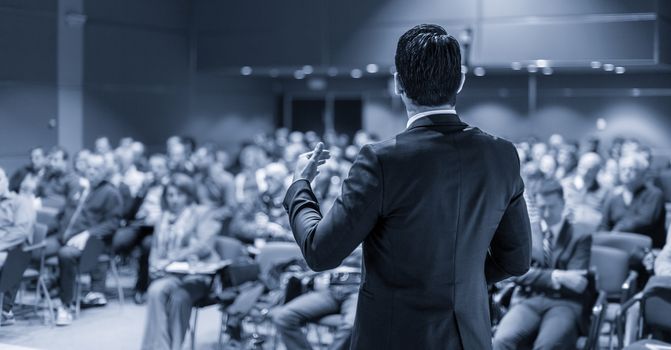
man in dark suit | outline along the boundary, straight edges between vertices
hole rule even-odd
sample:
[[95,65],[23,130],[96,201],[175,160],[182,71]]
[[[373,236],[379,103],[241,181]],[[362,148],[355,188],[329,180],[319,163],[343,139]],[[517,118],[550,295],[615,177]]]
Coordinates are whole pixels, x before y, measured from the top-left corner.
[[572,225],[563,218],[564,204],[564,195],[561,184],[555,180],[546,180],[539,187],[536,197],[536,202],[541,217],[542,255],[526,275],[513,279],[518,285],[513,296],[510,309],[500,322],[494,338],[494,349],[518,349],[533,343],[533,349],[574,349],[580,327],[586,327],[582,323],[584,293],[588,286],[587,271],[589,267],[591,251],[591,236],[574,233]]
[[456,96],[464,81],[458,42],[438,25],[419,25],[404,33],[399,40],[396,55],[396,89],[406,105],[409,120],[407,129],[389,140],[363,147],[343,184],[341,196],[334,203],[330,211],[323,216],[310,184],[329,155],[320,142],[311,153],[299,157],[293,183],[287,192],[284,203],[288,212],[294,236],[311,268],[318,271],[334,268],[363,241],[363,280],[360,290],[351,349],[491,349],[487,285],[511,276],[525,274],[529,268],[531,249],[530,226],[523,194],[524,189],[516,150],[510,142],[487,134],[462,122],[454,110]]

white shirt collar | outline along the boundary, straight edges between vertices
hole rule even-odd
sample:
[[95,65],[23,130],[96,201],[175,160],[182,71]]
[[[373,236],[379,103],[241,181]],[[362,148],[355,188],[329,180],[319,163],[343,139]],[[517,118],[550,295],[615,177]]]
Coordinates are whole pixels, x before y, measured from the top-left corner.
[[437,110],[432,110],[418,113],[414,115],[410,118],[409,119],[407,123],[407,128],[409,128],[414,122],[423,117],[436,114],[452,114],[456,115],[457,114],[455,109],[441,109]]

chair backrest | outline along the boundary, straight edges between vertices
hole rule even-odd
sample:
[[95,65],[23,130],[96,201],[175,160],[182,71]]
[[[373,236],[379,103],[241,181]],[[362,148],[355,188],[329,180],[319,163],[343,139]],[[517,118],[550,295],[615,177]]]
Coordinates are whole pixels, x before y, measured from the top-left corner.
[[593,235],[593,239],[592,241],[593,245],[604,246],[619,249],[627,252],[630,256],[638,252],[651,249],[652,245],[652,240],[650,237],[641,234],[624,232],[598,232]]
[[0,293],[4,293],[13,288],[21,281],[22,277],[30,262],[31,256],[30,252],[24,252],[22,246],[17,246],[8,251],[7,257],[3,266],[0,272]]
[[227,237],[217,237],[215,241],[215,249],[219,256],[222,260],[231,259],[232,260],[245,255],[246,251],[243,244],[238,240],[233,238]]
[[45,240],[47,234],[48,226],[39,222],[35,224],[33,236],[33,244],[39,244]]
[[671,276],[653,276],[645,287],[642,310],[642,315],[646,326],[651,329],[657,329],[665,331],[671,331],[671,299]]
[[597,274],[597,288],[604,291],[610,296],[620,294],[622,286],[628,275],[629,267],[629,255],[625,252],[619,249],[603,246],[593,245],[591,249],[591,265]]
[[262,274],[266,274],[274,265],[284,262],[299,258],[302,258],[302,253],[296,243],[288,242],[269,242],[260,249],[259,253],[256,257],[256,261],[259,263],[260,269]]
[[87,273],[95,269],[99,263],[98,260],[99,257],[103,252],[105,248],[105,244],[98,237],[90,236],[85,246],[79,261],[79,273],[82,274]]

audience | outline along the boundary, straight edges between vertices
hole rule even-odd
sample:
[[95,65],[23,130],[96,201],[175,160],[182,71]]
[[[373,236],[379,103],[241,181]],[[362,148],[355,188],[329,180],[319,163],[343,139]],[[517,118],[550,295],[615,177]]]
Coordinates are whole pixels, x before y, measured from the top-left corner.
[[[72,313],[71,308],[75,300],[74,290],[77,265],[88,240],[93,238],[102,240],[107,243],[118,227],[120,222],[122,201],[118,189],[108,181],[111,175],[109,167],[102,155],[97,154],[89,156],[86,172],[88,186],[84,188],[72,212],[63,217],[57,239],[51,239],[51,249],[58,246],[60,300],[62,305],[58,308],[56,324],[60,326],[70,325],[72,321]],[[107,263],[101,263],[91,274],[91,290],[81,301],[86,305],[103,306],[108,303],[104,293],[107,271]]]
[[[145,155],[145,145],[131,138],[122,138],[115,149],[106,137],[97,138],[93,150],[82,149],[75,154],[70,171],[67,151],[55,146],[46,157],[42,148],[31,149],[29,163],[15,172],[7,190],[3,190],[4,173],[0,172],[0,261],[8,249],[30,239],[36,210],[54,208],[59,214],[50,228],[45,250],[46,256],[58,256],[58,269],[51,272],[57,282],[62,305],[57,310],[57,325],[71,324],[76,266],[89,238],[101,239],[109,252],[123,263],[138,260],[133,299],[139,304],[147,302],[147,321],[142,345],[143,349],[180,349],[188,326],[191,307],[211,290],[209,279],[167,273],[164,268],[173,262],[204,263],[219,260],[212,243],[216,236],[230,236],[246,244],[251,255],[272,241],[294,241],[282,203],[297,157],[321,141],[325,142],[332,156],[312,185],[324,211],[329,210],[360,148],[377,137],[358,131],[354,137],[327,132],[322,139],[316,132],[299,132],[281,128],[272,133],[257,135],[233,154],[210,143],[198,144],[189,136],[172,136],[166,141],[164,154]],[[656,275],[671,274],[671,245],[664,236],[666,214],[662,192],[653,186],[656,169],[651,169],[652,151],[634,139],[616,138],[608,149],[595,137],[579,143],[556,134],[545,140],[534,138],[516,143],[526,190],[524,194],[533,228],[534,267],[525,276],[515,279],[511,306],[498,325],[494,340],[495,349],[517,348],[527,344],[542,348],[573,348],[578,333],[586,326],[582,316],[587,285],[591,240],[589,234],[598,230],[632,232],[651,236],[654,248],[664,248],[653,261]],[[341,315],[331,348],[347,349],[358,293],[357,285],[339,285],[332,277],[329,288],[317,288],[276,307],[270,314],[287,349],[311,348],[301,328],[305,323],[333,313]],[[90,292],[82,296],[84,305],[106,305],[105,284],[107,262],[92,272]],[[14,292],[5,294],[1,324],[11,324]],[[360,267],[360,256],[348,258],[351,267]],[[646,255],[652,271],[653,252]]]
[[43,147],[36,147],[30,150],[30,163],[18,169],[12,176],[9,182],[9,190],[18,193],[22,182],[28,177],[33,178],[40,179],[44,174],[47,162],[47,159]]
[[622,156],[619,161],[619,177],[621,185],[614,189],[605,204],[600,230],[638,233],[651,237],[653,244],[653,248],[662,248],[665,243],[665,227],[666,213],[663,192],[646,181],[647,172],[649,168],[649,161],[641,154],[632,152]]
[[[346,350],[350,348],[350,337],[354,322],[358,297],[360,276],[353,281],[346,283],[341,282],[330,273],[326,272],[323,276],[327,278],[328,287],[319,289],[315,285],[315,290],[301,295],[273,311],[273,321],[277,328],[287,349],[304,350],[310,350],[312,347],[302,329],[306,322],[318,320],[322,317],[334,314],[340,314],[339,322],[332,343],[328,348],[334,350]],[[362,249],[357,249],[341,264],[358,271],[361,269]],[[335,269],[332,273],[336,273],[340,269]],[[313,283],[318,284],[319,277]],[[349,277],[351,273],[344,272]]]
[[564,216],[564,195],[561,185],[555,180],[544,180],[536,192],[536,205],[540,213],[542,232],[542,259],[536,259],[528,273],[513,280],[517,285],[508,313],[504,315],[499,324],[493,340],[494,349],[517,349],[531,343],[534,349],[574,349],[581,325],[582,299],[588,285],[586,274],[590,262],[591,236],[576,234]]
[[[33,228],[36,217],[35,210],[31,201],[9,190],[9,183],[4,170],[0,167],[0,272],[3,267],[9,250],[20,245],[25,242],[30,242],[32,238]],[[14,286],[3,295],[0,325],[4,326],[13,324],[15,321],[12,310],[14,302],[19,285]]]
[[81,189],[81,184],[78,177],[69,171],[67,162],[69,157],[68,152],[64,149],[57,146],[52,148],[48,156],[48,163],[44,176],[41,180],[37,191],[37,195],[46,201],[50,201],[53,205],[59,207],[68,202],[75,201],[77,196]]
[[182,344],[189,322],[191,309],[194,303],[207,295],[210,288],[210,279],[204,276],[180,276],[166,273],[164,269],[172,262],[209,262],[220,259],[214,248],[214,240],[219,230],[219,223],[210,216],[208,208],[197,205],[196,184],[188,175],[178,173],[172,176],[163,193],[161,215],[154,232],[150,257],[150,272],[154,281],[149,287],[148,296],[147,322],[141,349],[182,349]]
[[601,157],[596,153],[591,152],[583,155],[579,161],[574,175],[564,178],[562,185],[564,192],[567,212],[573,219],[574,223],[584,223],[595,228],[601,223],[603,209],[608,191],[599,184],[596,177],[601,169]]

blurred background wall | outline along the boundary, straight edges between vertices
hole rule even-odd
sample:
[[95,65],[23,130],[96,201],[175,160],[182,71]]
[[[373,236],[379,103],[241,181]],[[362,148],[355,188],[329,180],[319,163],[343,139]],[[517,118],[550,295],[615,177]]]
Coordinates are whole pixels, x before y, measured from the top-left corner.
[[[359,126],[384,138],[404,129],[406,116],[390,81],[396,42],[400,34],[420,21],[441,24],[460,40],[469,72],[464,92],[459,96],[457,109],[465,120],[490,132],[513,139],[535,135],[542,138],[556,132],[578,139],[593,134],[609,139],[626,132],[663,152],[671,149],[671,74],[670,23],[671,5],[663,0],[619,1],[442,0],[400,1],[259,1],[232,2],[209,0],[0,0],[0,165],[11,171],[24,160],[36,138],[44,147],[60,143],[73,152],[83,146],[90,147],[97,136],[106,135],[114,142],[126,135],[145,141],[151,151],[162,150],[164,140],[171,134],[190,135],[231,148],[260,131],[270,131],[279,126],[329,128],[350,134]],[[597,120],[606,128],[597,130]]]

